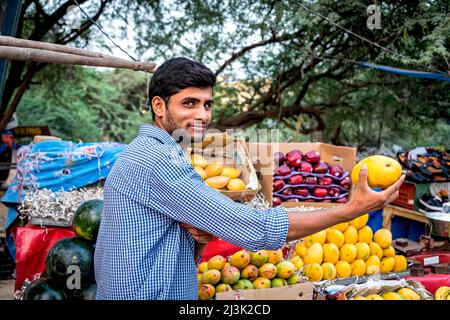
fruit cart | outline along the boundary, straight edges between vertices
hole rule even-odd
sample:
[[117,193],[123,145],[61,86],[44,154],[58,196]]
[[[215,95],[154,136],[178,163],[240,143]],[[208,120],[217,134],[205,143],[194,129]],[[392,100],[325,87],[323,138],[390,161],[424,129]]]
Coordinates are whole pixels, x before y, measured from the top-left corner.
[[[73,224],[84,225],[74,220],[77,209],[86,201],[102,198],[102,190],[101,183],[107,176],[112,166],[119,155],[124,149],[125,145],[114,143],[76,143],[68,141],[54,140],[47,140],[31,144],[20,149],[18,155],[18,175],[3,197],[2,202],[8,207],[10,216],[15,215],[15,221],[9,231],[13,241],[16,263],[16,290],[20,289],[27,279],[31,281],[45,270],[48,253],[56,242],[64,238],[73,237],[78,231],[72,228]],[[89,236],[85,233],[79,233],[85,237]]]

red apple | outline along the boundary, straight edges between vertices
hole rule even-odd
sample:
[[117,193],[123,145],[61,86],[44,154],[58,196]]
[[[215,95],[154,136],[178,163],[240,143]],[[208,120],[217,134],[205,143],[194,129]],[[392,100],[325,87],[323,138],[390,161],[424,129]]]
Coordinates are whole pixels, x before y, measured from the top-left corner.
[[325,188],[319,187],[317,187],[313,189],[312,194],[317,197],[323,197],[327,196],[327,189]]
[[299,196],[306,197],[310,195],[309,190],[308,188],[296,188],[294,191],[295,194]]
[[293,150],[287,153],[285,158],[288,164],[293,167],[297,167],[300,166],[302,158],[302,152],[298,150]]
[[272,202],[273,202],[273,206],[277,206],[281,205],[282,202],[280,197],[278,197],[274,196]]
[[295,185],[302,184],[303,180],[303,176],[302,176],[298,174],[296,175],[294,175],[289,178],[288,183],[292,185]]
[[278,166],[277,175],[282,176],[286,176],[290,174],[291,173],[291,169],[286,165],[281,165],[279,168]]
[[291,188],[287,188],[283,190],[282,193],[283,195],[288,196],[292,195],[293,193],[293,189]]
[[331,185],[333,183],[333,179],[330,177],[324,177],[320,179],[319,180],[319,185]]
[[305,160],[313,164],[318,163],[320,160],[320,154],[316,151],[313,150],[308,152],[304,155]]
[[324,162],[321,161],[314,165],[313,169],[315,173],[322,174],[326,174],[328,171],[328,165]]
[[274,192],[281,190],[284,186],[285,184],[283,180],[277,179],[276,179],[273,184],[273,191],[276,191]]
[[328,195],[334,197],[336,197],[340,195],[341,193],[339,188],[331,187],[333,188],[328,189]]
[[282,165],[284,161],[284,154],[281,152],[276,152],[273,156],[274,163],[278,166]]
[[302,161],[300,165],[300,171],[302,172],[306,172],[311,173],[313,170],[312,164],[308,162],[304,161]]
[[350,177],[346,176],[348,177],[343,178],[340,182],[340,185],[345,188],[348,189],[351,187],[351,182]]
[[339,178],[343,176],[344,172],[344,170],[338,165],[331,165],[329,168],[329,172],[332,176],[337,177]]
[[346,197],[344,197],[339,199],[335,202],[340,203],[344,203],[348,202],[348,198]]
[[305,176],[303,180],[305,184],[307,184],[312,185],[317,184],[317,177],[309,176],[306,177]]

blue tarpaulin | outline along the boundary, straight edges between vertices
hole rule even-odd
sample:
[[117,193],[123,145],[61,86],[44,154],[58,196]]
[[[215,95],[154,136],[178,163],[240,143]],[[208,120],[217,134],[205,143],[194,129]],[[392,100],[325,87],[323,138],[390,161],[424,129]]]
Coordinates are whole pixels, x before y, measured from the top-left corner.
[[19,216],[17,208],[26,193],[35,190],[44,188],[54,191],[69,191],[95,183],[107,177],[115,161],[127,145],[108,142],[96,143],[77,143],[69,141],[60,141],[50,140],[24,146],[19,149],[17,157],[17,175],[0,201],[8,207],[8,215],[6,227],[7,233],[7,242],[11,255],[15,258],[15,247],[13,241],[8,235],[8,230]]
[[374,69],[391,73],[396,74],[413,77],[429,79],[443,81],[450,81],[450,76],[443,73],[424,72],[420,71],[403,69],[380,65],[373,64],[366,62],[359,62],[358,65],[365,67]]

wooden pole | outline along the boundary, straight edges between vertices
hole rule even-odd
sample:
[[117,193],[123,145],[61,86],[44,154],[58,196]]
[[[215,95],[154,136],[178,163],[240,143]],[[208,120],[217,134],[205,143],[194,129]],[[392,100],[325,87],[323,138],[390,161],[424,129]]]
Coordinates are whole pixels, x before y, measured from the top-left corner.
[[[130,61],[99,53],[63,45],[22,39],[4,36],[0,36],[0,58],[12,60],[28,61],[45,63],[79,65],[115,68],[122,68],[153,73],[156,67],[155,63],[149,63],[137,61]],[[3,131],[16,108],[32,77],[33,73],[32,71],[25,78],[3,116],[0,122],[0,132]]]
[[0,46],[14,47],[29,48],[36,49],[40,49],[57,52],[73,54],[77,55],[98,58],[108,57],[115,58],[104,54],[81,49],[58,44],[36,41],[17,38],[5,36],[0,36]]
[[132,61],[111,57],[94,57],[78,55],[74,54],[43,50],[41,49],[21,48],[16,47],[0,46],[0,58],[15,60],[65,64],[91,66],[115,68],[123,68],[141,71],[154,72],[155,67],[155,63],[148,63],[137,61]]

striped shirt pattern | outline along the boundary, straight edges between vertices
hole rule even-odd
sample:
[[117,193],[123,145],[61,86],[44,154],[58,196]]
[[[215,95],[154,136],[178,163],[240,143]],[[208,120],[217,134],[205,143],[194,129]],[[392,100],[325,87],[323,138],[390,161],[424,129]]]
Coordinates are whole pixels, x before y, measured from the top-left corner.
[[138,137],[134,139],[116,161],[106,181],[104,192],[104,209],[96,246],[94,260],[97,289],[97,299],[196,300],[197,296],[197,281],[194,258],[195,240],[180,224],[187,223],[236,245],[251,251],[263,249],[279,249],[286,241],[289,222],[287,212],[284,208],[279,207],[266,210],[257,210],[233,201],[216,190],[206,185],[201,177],[195,171],[190,161],[181,148],[167,132],[155,126],[143,124],[140,129]]

